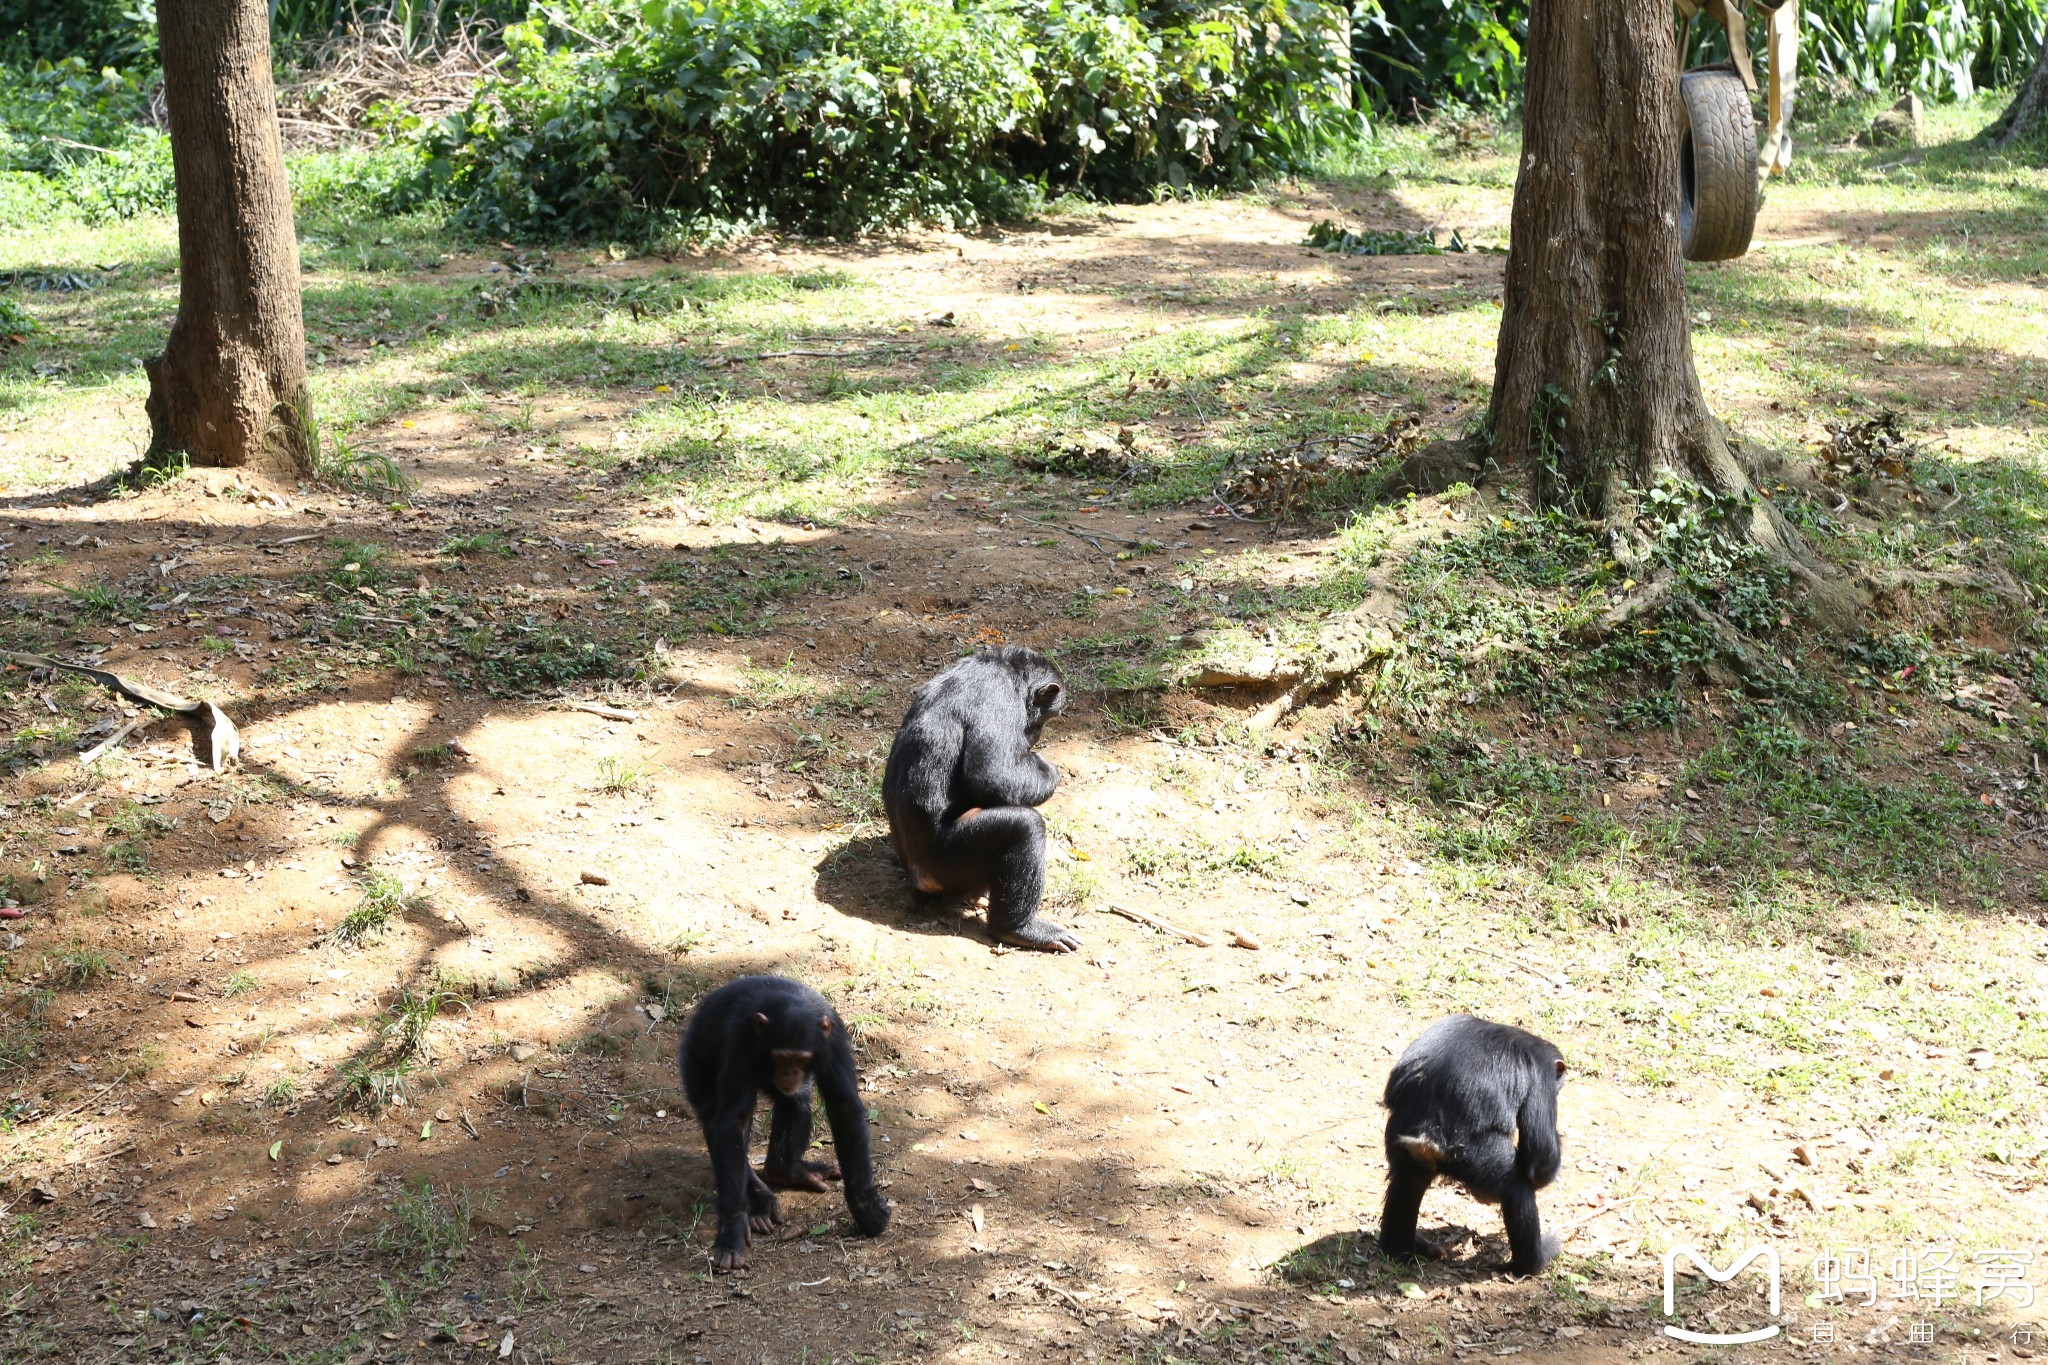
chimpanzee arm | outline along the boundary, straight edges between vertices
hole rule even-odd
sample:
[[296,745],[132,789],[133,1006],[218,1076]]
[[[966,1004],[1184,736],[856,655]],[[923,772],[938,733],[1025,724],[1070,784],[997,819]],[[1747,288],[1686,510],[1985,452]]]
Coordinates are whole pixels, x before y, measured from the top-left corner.
[[964,789],[975,798],[963,804],[974,806],[1040,806],[1054,794],[1059,781],[1058,771],[1050,762],[1033,751],[1022,729],[998,722],[973,724],[966,726],[961,761]]
[[719,1269],[734,1269],[746,1264],[751,1225],[750,1192],[753,1178],[747,1154],[757,1085],[746,1067],[729,1064],[722,1072],[717,1107],[702,1124],[714,1175],[717,1222],[717,1233],[714,1245],[714,1266]]
[[963,736],[961,725],[949,715],[939,714],[924,720],[907,739],[915,745],[905,775],[904,794],[909,804],[925,818],[934,831],[943,826],[952,797],[955,773],[960,764]]
[[1556,1127],[1557,1083],[1551,1068],[1539,1058],[1530,1065],[1529,1087],[1517,1113],[1518,1142],[1517,1167],[1534,1190],[1544,1188],[1555,1179],[1561,1163],[1561,1149]]
[[891,1209],[881,1194],[874,1175],[866,1109],[858,1090],[858,1077],[847,1033],[843,1026],[833,1028],[815,1065],[815,1083],[826,1109],[839,1168],[843,1174],[845,1199],[852,1217],[864,1236],[880,1236],[890,1223]]

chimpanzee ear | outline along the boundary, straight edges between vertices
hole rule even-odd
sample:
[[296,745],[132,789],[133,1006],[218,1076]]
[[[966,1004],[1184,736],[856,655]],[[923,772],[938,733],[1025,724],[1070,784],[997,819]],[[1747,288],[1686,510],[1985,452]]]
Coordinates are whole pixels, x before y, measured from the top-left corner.
[[1059,682],[1049,682],[1038,688],[1034,695],[1034,700],[1040,708],[1049,710],[1058,702],[1063,690]]
[[1557,1078],[1561,1080],[1565,1076],[1567,1069],[1566,1064],[1562,1058],[1555,1060],[1555,1069]]
[[756,1013],[753,1017],[753,1027],[757,1032],[763,1030],[769,1025],[770,1021],[769,1017],[764,1013]]
[[832,1031],[832,1018],[828,1015],[820,1015],[820,1027],[821,1035],[829,1037]]

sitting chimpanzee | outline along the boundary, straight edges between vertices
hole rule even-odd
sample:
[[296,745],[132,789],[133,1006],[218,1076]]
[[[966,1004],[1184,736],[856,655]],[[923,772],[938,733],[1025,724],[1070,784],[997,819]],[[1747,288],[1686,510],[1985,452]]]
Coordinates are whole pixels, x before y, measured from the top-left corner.
[[1555,1179],[1561,1159],[1556,1122],[1557,1095],[1566,1067],[1554,1045],[1527,1031],[1462,1014],[1433,1023],[1403,1054],[1389,1075],[1383,1103],[1391,1110],[1385,1137],[1389,1174],[1379,1245],[1391,1257],[1417,1254],[1416,1222],[1424,1193],[1436,1175],[1460,1181],[1477,1200],[1501,1205],[1512,1253],[1512,1273],[1535,1275],[1556,1255],[1557,1243],[1542,1233],[1535,1193]]
[[1037,914],[1044,883],[1045,823],[1036,809],[1054,793],[1060,776],[1052,764],[1032,751],[1046,720],[1064,710],[1065,690],[1061,674],[1041,653],[1006,645],[964,658],[918,689],[889,754],[882,791],[892,842],[917,891],[965,904],[987,893],[989,933],[1002,943],[1063,953],[1079,948],[1077,936]]
[[[845,1198],[856,1225],[867,1236],[879,1236],[890,1222],[890,1207],[881,1196],[873,1174],[867,1121],[847,1030],[832,1007],[817,991],[781,977],[741,977],[712,992],[697,1006],[684,1033],[679,1060],[683,1089],[703,1128],[715,1179],[717,1222],[714,1265],[721,1270],[745,1266],[752,1231],[767,1232],[784,1221],[774,1188],[822,1191],[845,1170]],[[826,1108],[839,1166],[804,1161],[812,1137],[812,1077]],[[759,1176],[750,1167],[748,1154],[757,1095],[767,1093],[774,1109],[765,1164]]]

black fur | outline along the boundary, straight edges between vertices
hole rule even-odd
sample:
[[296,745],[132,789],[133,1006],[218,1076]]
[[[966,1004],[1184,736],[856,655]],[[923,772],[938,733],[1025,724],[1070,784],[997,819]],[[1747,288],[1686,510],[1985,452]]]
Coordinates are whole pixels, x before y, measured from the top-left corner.
[[[784,1221],[772,1187],[824,1190],[826,1180],[844,1178],[845,1199],[856,1225],[866,1236],[880,1236],[891,1219],[874,1177],[867,1120],[847,1030],[828,1002],[817,992],[792,980],[754,975],[732,981],[701,1000],[683,1035],[678,1065],[685,1094],[703,1129],[714,1172],[718,1224],[714,1252],[717,1269],[745,1266],[752,1231],[766,1232]],[[812,1134],[812,1080],[825,1106],[839,1166],[803,1161]],[[768,1094],[774,1108],[766,1164],[758,1175],[747,1157],[758,1094]],[[800,1054],[809,1054],[808,1063],[797,1070]]]
[[1417,1253],[1416,1223],[1425,1191],[1437,1175],[1460,1181],[1479,1200],[1502,1205],[1516,1275],[1537,1274],[1557,1252],[1556,1243],[1543,1237],[1535,1193],[1555,1179],[1561,1161],[1556,1119],[1557,1092],[1566,1068],[1556,1047],[1532,1033],[1461,1014],[1435,1022],[1406,1050],[1389,1075],[1384,1100],[1390,1112],[1386,1134],[1389,1179],[1380,1237],[1381,1249],[1390,1256],[1411,1256]]
[[1052,764],[1032,750],[1047,719],[1065,709],[1066,692],[1061,674],[1044,656],[1030,649],[1005,646],[964,658],[918,689],[892,747],[884,776],[883,797],[892,843],[920,893],[967,901],[987,893],[989,933],[1002,943],[1065,953],[1080,947],[1075,934],[1037,915],[1044,884],[1045,824],[1036,808],[1052,796],[1060,778]]

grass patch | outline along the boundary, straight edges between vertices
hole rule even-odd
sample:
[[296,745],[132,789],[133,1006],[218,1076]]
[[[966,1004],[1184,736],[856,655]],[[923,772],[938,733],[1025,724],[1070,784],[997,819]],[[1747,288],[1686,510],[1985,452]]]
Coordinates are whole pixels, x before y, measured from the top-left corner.
[[404,1184],[386,1208],[387,1215],[377,1228],[373,1244],[380,1253],[413,1262],[412,1272],[420,1281],[432,1285],[444,1283],[454,1264],[464,1258],[472,1236],[475,1218],[490,1207],[489,1195],[481,1196],[464,1187],[438,1187],[425,1180]]
[[496,532],[483,531],[454,536],[444,543],[437,552],[443,556],[463,558],[511,558],[516,556],[517,550],[506,536]]
[[80,943],[61,950],[45,959],[45,975],[60,988],[76,989],[98,984],[112,975],[112,964],[107,955],[99,949]]
[[723,545],[661,562],[648,576],[649,582],[663,586],[662,598],[697,633],[733,637],[758,635],[773,627],[779,604],[820,588],[832,574],[814,551],[788,546],[765,548]]
[[425,897],[409,892],[396,876],[382,869],[370,868],[359,877],[360,891],[358,902],[326,937],[325,942],[333,946],[357,947],[374,938],[381,937],[393,915],[408,912],[424,904]]

